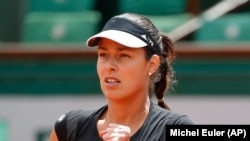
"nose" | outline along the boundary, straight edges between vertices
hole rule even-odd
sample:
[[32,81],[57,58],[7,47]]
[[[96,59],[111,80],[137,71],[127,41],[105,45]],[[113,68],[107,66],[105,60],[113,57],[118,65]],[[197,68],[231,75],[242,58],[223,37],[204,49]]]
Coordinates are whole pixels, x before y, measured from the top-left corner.
[[110,72],[114,71],[114,72],[118,70],[117,63],[114,59],[110,58],[109,58],[106,63],[105,66],[107,71]]

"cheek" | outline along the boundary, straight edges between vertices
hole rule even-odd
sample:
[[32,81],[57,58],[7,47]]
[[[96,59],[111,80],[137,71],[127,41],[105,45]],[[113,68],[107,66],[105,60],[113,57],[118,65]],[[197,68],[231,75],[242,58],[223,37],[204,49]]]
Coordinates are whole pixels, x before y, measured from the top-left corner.
[[103,69],[102,65],[101,65],[98,61],[96,67],[98,76],[100,77],[101,73]]
[[125,74],[123,78],[124,82],[124,84],[123,82],[125,88],[127,92],[138,91],[138,90],[141,91],[145,90],[145,87],[147,87],[148,81],[144,68],[139,67],[137,66],[136,68],[130,69],[125,72],[122,73]]
[[132,65],[128,67],[127,65],[126,69],[125,67],[123,73],[126,73],[127,78],[129,78],[133,80],[134,81],[138,81],[136,80],[140,81],[145,80],[146,75],[147,73],[147,69],[145,65],[138,64],[136,65]]

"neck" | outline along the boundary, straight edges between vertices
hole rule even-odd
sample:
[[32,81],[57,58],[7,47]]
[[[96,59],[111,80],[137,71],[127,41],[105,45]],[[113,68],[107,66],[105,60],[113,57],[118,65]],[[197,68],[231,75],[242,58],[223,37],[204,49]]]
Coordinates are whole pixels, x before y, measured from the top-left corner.
[[106,114],[106,123],[115,123],[124,125],[128,126],[132,126],[136,123],[140,123],[140,121],[144,121],[145,120],[147,115],[149,111],[150,104],[150,100],[148,99],[146,103],[147,104],[140,104],[143,106],[138,106],[138,104],[134,104],[137,106],[130,106],[133,104],[125,105],[127,106],[115,105],[117,106],[112,105],[112,107],[110,104],[108,110]]

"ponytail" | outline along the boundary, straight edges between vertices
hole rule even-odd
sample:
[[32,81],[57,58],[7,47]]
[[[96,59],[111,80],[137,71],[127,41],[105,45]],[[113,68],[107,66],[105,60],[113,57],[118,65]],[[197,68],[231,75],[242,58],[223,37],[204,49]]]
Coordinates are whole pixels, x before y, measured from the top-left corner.
[[164,99],[164,95],[167,90],[171,87],[174,82],[173,77],[173,72],[171,64],[175,57],[174,46],[172,41],[165,35],[161,33],[160,32],[160,36],[162,37],[162,51],[160,56],[161,62],[157,73],[156,76],[159,75],[161,76],[159,80],[160,81],[158,81],[154,83],[154,87],[155,95],[158,100],[158,105],[163,108],[166,109],[170,110],[169,106],[165,103]]

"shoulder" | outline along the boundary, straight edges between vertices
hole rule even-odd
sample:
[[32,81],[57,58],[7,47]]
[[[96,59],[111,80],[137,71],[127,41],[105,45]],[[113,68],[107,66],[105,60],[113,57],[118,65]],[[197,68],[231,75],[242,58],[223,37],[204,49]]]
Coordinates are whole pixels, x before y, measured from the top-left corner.
[[168,110],[162,108],[156,104],[152,104],[152,112],[156,115],[158,116],[156,117],[166,121],[166,124],[171,125],[190,125],[195,124],[194,120],[190,117],[187,115],[183,114]]
[[80,117],[83,118],[85,117],[86,118],[93,116],[99,112],[104,110],[107,106],[103,106],[103,107],[96,108],[86,109],[82,109],[72,110],[67,112],[63,114],[57,119],[56,124],[62,123],[71,120],[69,121],[74,120],[75,120]]
[[194,120],[190,117],[187,115],[176,113],[174,113],[169,119],[167,123],[169,124],[178,125],[191,125],[195,124]]
[[69,121],[74,120],[76,120],[74,119],[81,117],[79,116],[83,116],[87,117],[93,113],[93,112],[97,110],[95,109],[89,109],[87,110],[79,109],[77,110],[72,110],[65,113],[60,116],[56,121],[56,125],[61,124],[65,122],[71,120]]
[[63,141],[63,139],[67,138],[68,133],[69,134],[72,134],[76,128],[79,121],[84,122],[89,120],[96,116],[99,113],[103,111],[106,107],[107,106],[104,106],[100,108],[84,109],[72,110],[61,115],[56,121],[54,127],[56,133],[59,139]]

